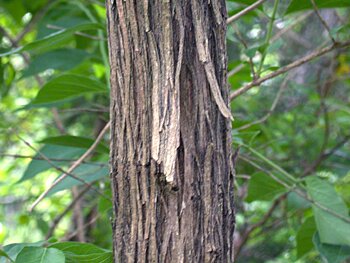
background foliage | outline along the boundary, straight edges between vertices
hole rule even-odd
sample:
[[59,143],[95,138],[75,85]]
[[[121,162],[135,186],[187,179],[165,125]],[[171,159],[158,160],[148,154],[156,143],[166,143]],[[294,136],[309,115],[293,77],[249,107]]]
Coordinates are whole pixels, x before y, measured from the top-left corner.
[[[237,228],[235,241],[237,262],[343,262],[350,257],[350,219],[349,215],[350,195],[350,97],[350,53],[343,44],[350,40],[349,12],[350,2],[344,0],[328,1],[270,0],[228,25],[227,39],[229,68],[228,72],[230,88],[233,92],[245,85],[255,84],[241,95],[233,98],[231,105],[234,116],[232,137],[234,150],[238,149],[236,186]],[[0,243],[4,245],[0,251],[0,262],[108,262],[112,262],[110,218],[112,214],[111,195],[108,174],[108,136],[104,135],[95,150],[65,178],[50,189],[44,199],[30,212],[29,209],[38,196],[51,186],[55,180],[89,149],[108,122],[109,79],[104,2],[99,0],[35,0],[0,0],[0,204]],[[307,55],[313,54],[324,47],[330,47],[329,51],[299,66],[260,83],[260,79]],[[256,1],[252,0],[227,1],[229,18]]]

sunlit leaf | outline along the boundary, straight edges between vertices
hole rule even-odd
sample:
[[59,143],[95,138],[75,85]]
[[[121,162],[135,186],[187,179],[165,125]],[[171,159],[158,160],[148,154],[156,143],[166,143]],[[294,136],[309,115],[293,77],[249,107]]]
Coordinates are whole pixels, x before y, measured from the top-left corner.
[[23,72],[22,77],[26,77],[34,75],[44,71],[48,69],[54,69],[63,71],[73,68],[81,63],[89,54],[83,50],[75,49],[60,49],[54,51],[45,53],[38,56],[33,59],[29,65]]
[[345,246],[333,245],[321,243],[319,235],[319,233],[316,233],[313,238],[313,242],[315,246],[319,252],[327,261],[327,263],[343,263],[345,260],[350,258],[350,246]]
[[95,262],[104,263],[113,263],[113,255],[111,251],[100,248],[91,244],[86,243],[70,242],[62,242],[58,243],[48,246],[51,248],[56,248],[62,251],[65,255],[66,259],[66,263],[97,263]]
[[32,247],[24,247],[18,255],[15,262],[18,263],[65,263],[65,257],[62,251],[59,250],[54,248]]
[[102,83],[94,79],[85,76],[70,74],[65,74],[51,80],[44,85],[37,95],[31,104],[39,104],[48,103],[52,102],[59,101],[83,95],[89,93],[96,93],[107,92],[107,87]]
[[[42,154],[51,160],[53,164],[60,167],[65,164],[71,163],[72,159],[76,158],[82,154],[83,154],[84,150],[80,148],[69,147],[65,146],[51,145],[49,144],[44,146],[38,151]],[[21,182],[32,178],[38,174],[49,169],[53,168],[52,164],[51,164],[45,160],[39,160],[43,157],[37,152],[34,159],[30,162],[21,178],[18,182]]]
[[301,226],[298,232],[296,237],[297,245],[297,255],[299,259],[301,257],[314,248],[314,245],[312,240],[314,235],[316,231],[316,227],[315,220],[313,217],[308,217],[305,221]]
[[0,260],[2,258],[6,258],[5,261],[7,259],[12,262],[13,262],[6,252],[1,249],[0,250]]
[[[38,241],[40,242],[30,243],[15,243],[4,246],[2,250],[5,252],[10,259],[11,261],[15,262],[18,255],[22,250],[23,248],[27,246],[34,247],[40,247],[45,242],[41,241]],[[0,257],[0,263],[8,263],[9,260],[8,259],[4,257]]]
[[251,176],[248,186],[248,195],[246,199],[247,202],[250,202],[258,200],[265,201],[269,201],[273,199],[279,194],[283,193],[285,190],[285,188],[275,181],[268,175],[262,172],[257,172]]
[[84,182],[87,183],[95,182],[96,181],[106,177],[109,175],[109,168],[105,165],[96,163],[94,164],[88,163],[90,164],[82,164],[72,172],[73,175],[83,180],[83,181],[78,180],[68,175],[68,176],[51,189],[49,193],[48,192],[48,196],[52,195],[55,193],[63,190],[72,188],[73,186],[84,185]]
[[70,37],[76,32],[81,31],[97,29],[103,29],[103,28],[100,24],[94,23],[86,23],[69,28],[65,29],[62,29],[43,38],[32,42],[26,45],[12,50],[5,53],[0,54],[0,57],[5,56],[6,56],[18,53],[25,51],[35,51],[49,48],[65,41]]
[[[314,201],[332,212],[332,213],[324,210],[317,206],[313,205],[313,209],[318,232],[319,232],[321,242],[324,243],[338,245],[350,245],[350,224],[346,222],[341,218],[339,216],[344,217],[350,219],[348,215],[348,209],[344,202],[329,183],[316,177],[309,177],[306,179],[307,189],[308,193]],[[335,217],[334,213],[340,215]]]
[[[63,135],[62,136],[50,137],[44,139],[40,141],[42,143],[54,145],[68,146],[69,147],[82,148],[86,149],[90,147],[94,142],[96,140],[89,138],[77,136]],[[109,153],[109,147],[105,146],[101,141],[97,147],[96,146],[96,151],[103,153]]]

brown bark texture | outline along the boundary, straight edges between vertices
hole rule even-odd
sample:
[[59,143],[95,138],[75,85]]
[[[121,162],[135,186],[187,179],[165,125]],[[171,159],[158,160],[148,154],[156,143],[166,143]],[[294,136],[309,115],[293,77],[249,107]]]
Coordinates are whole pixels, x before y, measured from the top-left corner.
[[231,114],[228,106],[228,93],[226,79],[226,9],[224,0],[107,0],[109,51],[111,71],[111,173],[115,218],[113,224],[115,262],[233,262],[234,205],[233,200],[233,183],[234,171],[231,159]]

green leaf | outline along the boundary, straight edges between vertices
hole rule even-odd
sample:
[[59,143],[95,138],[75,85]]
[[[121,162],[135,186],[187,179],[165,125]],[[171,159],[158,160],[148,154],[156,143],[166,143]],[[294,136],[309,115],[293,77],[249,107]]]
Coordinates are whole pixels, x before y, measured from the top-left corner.
[[[16,259],[18,255],[22,250],[23,248],[27,246],[34,247],[41,247],[44,242],[42,241],[38,241],[40,242],[30,243],[15,243],[7,245],[3,247],[3,252],[5,252],[7,254],[11,261],[15,262]],[[8,259],[4,257],[0,257],[0,263],[8,263]]]
[[[71,147],[88,149],[94,142],[96,140],[94,140],[90,138],[76,136],[64,135],[63,136],[51,137],[46,138],[40,141],[42,143],[54,145],[68,146]],[[102,141],[96,148],[96,152],[97,151],[101,153],[109,153],[109,148],[103,144],[102,145]]]
[[12,86],[13,81],[15,80],[16,74],[16,70],[12,64],[11,63],[7,63],[3,64],[0,58],[0,98],[3,98],[7,96]]
[[31,104],[42,104],[47,103],[64,100],[70,98],[80,96],[84,94],[91,93],[107,92],[107,87],[102,83],[94,79],[89,78],[85,76],[72,74],[65,74],[51,80],[44,85],[37,95]]
[[4,0],[0,0],[0,5],[1,9],[5,9],[6,11],[5,10],[6,15],[8,15],[12,16],[15,21],[19,24],[21,24],[21,20],[22,18],[25,14],[27,12],[23,4],[23,0],[12,0],[8,1]]
[[308,208],[311,206],[310,202],[307,201],[302,197],[294,192],[291,192],[289,193],[288,194],[287,200],[288,204],[288,209],[292,210],[296,210],[300,209],[303,210]]
[[[315,0],[315,2],[318,8],[330,8],[345,7],[349,7],[350,5],[350,1],[346,0]],[[302,10],[309,9],[313,9],[313,5],[312,5],[311,1],[292,0],[286,12],[286,14],[299,11]]]
[[[350,245],[350,224],[346,222],[342,219],[314,205],[313,204],[313,209],[317,227],[320,237],[321,242],[324,243],[336,245]],[[314,201],[333,212],[343,217],[349,218],[348,213],[348,209],[344,202],[329,183],[316,177],[306,177],[307,191],[308,193]]]
[[64,106],[66,104],[70,103],[72,99],[70,98],[67,99],[58,101],[55,101],[50,103],[32,104],[30,103],[19,108],[14,111],[16,112],[26,110],[41,108],[51,108],[56,107],[56,108]]
[[[80,178],[81,179],[85,181],[83,182],[90,183],[96,181],[108,176],[109,174],[109,168],[96,163],[97,164],[82,164],[78,167],[72,172],[73,175]],[[68,176],[50,190],[47,196],[51,196],[55,193],[63,190],[72,188],[74,186],[81,185],[85,184],[84,183],[70,176]]]
[[[84,150],[80,148],[68,147],[64,146],[50,145],[49,144],[44,146],[38,151],[48,158],[53,160],[53,164],[60,167],[64,164],[70,163],[69,160],[81,155],[84,153]],[[53,166],[45,160],[40,160],[41,156],[40,154],[36,154],[35,157],[40,159],[34,159],[30,162],[21,178],[18,183],[32,178],[38,174],[51,168],[53,168]],[[67,161],[62,162],[61,159]]]
[[249,64],[245,64],[242,70],[241,70],[235,74],[229,77],[229,82],[231,85],[231,86],[236,88],[242,85],[242,83],[246,82],[250,82],[252,80],[250,66],[249,68]]
[[341,263],[350,258],[350,246],[344,246],[332,245],[321,243],[319,233],[316,233],[313,238],[313,242],[315,246],[321,255],[326,259],[328,263]]
[[63,71],[71,69],[75,67],[81,63],[88,55],[88,53],[82,50],[76,49],[61,49],[46,53],[45,53],[34,58],[29,65],[23,72],[22,78],[38,74],[48,69],[52,69],[59,70]]
[[1,249],[0,250],[0,259],[4,257],[11,261],[12,262],[13,262],[7,253]]
[[281,39],[279,39],[270,44],[267,48],[267,53],[272,53],[278,50],[284,45],[284,41]]
[[259,46],[255,47],[251,47],[247,49],[244,50],[244,54],[248,56],[249,58],[253,58],[258,50],[259,48]]
[[56,248],[62,251],[65,255],[66,259],[66,263],[97,263],[95,262],[102,263],[113,263],[113,255],[111,251],[100,248],[91,244],[86,243],[70,242],[62,242],[61,243],[57,243],[48,247],[52,248]]
[[298,232],[296,237],[297,247],[297,254],[298,258],[302,257],[304,255],[308,252],[312,250],[314,247],[313,241],[313,237],[316,231],[316,226],[314,217],[310,217],[305,220],[305,221],[301,226]]
[[54,248],[32,247],[24,247],[20,253],[18,255],[15,262],[18,263],[65,263],[65,257],[63,252],[59,250]]
[[103,26],[97,23],[84,23],[86,24],[81,24],[70,28],[62,29],[41,39],[32,42],[26,45],[12,50],[5,53],[0,54],[0,57],[5,56],[6,56],[18,53],[25,51],[41,51],[49,49],[56,46],[56,45],[60,43],[64,43],[68,39],[76,32],[88,30],[101,29],[103,29]]
[[262,172],[257,172],[251,176],[248,186],[248,195],[246,199],[247,202],[250,202],[258,200],[264,201],[268,201],[273,200],[275,196],[284,192],[285,188],[275,181],[268,175]]

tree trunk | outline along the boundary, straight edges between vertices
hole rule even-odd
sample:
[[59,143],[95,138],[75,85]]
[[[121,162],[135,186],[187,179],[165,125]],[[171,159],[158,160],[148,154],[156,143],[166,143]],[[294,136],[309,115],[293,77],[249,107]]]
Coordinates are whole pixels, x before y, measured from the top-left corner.
[[137,0],[107,0],[107,6],[111,77],[111,172],[115,218],[113,225],[115,262],[233,262],[234,205],[233,200],[233,169],[231,159],[231,115],[228,106],[228,93],[226,79],[226,9],[224,0]]

